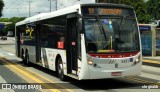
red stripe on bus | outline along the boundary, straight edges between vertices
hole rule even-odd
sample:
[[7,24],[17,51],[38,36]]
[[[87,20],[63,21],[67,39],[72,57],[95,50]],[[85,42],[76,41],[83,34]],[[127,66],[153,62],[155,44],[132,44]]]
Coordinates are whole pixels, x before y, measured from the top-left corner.
[[105,58],[115,58],[128,57],[134,56],[138,54],[140,52],[132,52],[128,53],[120,53],[116,54],[118,53],[114,54],[90,54],[92,53],[88,54],[94,57]]

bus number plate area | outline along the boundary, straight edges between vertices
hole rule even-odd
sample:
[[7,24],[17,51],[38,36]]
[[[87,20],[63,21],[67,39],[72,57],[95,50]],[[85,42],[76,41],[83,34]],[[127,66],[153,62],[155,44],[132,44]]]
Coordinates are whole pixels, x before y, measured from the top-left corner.
[[122,76],[122,72],[112,72],[111,75],[114,76]]

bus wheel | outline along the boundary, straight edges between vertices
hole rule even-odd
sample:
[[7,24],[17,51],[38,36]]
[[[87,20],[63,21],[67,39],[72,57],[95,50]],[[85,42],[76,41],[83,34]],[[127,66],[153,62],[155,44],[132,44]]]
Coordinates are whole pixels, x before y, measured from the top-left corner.
[[58,73],[58,75],[60,79],[60,80],[64,81],[65,80],[65,76],[63,70],[63,65],[61,57],[60,59],[59,57],[57,67],[58,71],[57,69]]
[[25,65],[28,66],[30,65],[29,60],[29,56],[27,52],[25,55]]
[[22,50],[21,54],[21,58],[24,65],[26,64],[26,62],[23,50]]

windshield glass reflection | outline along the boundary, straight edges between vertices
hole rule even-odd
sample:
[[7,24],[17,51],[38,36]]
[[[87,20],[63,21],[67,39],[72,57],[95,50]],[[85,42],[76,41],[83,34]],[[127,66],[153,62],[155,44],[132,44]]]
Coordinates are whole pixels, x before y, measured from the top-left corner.
[[85,18],[84,20],[85,30],[86,44],[87,52],[92,52],[96,53],[101,52],[101,53],[110,52],[114,53],[115,52],[128,52],[139,51],[139,37],[137,25],[136,20],[127,18],[98,18],[100,19],[92,18]]

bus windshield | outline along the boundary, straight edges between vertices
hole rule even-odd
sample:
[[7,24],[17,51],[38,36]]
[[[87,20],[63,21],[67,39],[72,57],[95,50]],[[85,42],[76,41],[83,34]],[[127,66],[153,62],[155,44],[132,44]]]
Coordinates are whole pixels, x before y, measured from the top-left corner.
[[86,38],[86,49],[88,53],[106,53],[123,52],[133,52],[138,51],[140,50],[139,41],[139,36],[138,32],[137,23],[135,19],[134,18],[118,17],[114,18],[112,16],[111,18],[107,17],[108,18],[102,17],[98,17],[98,20],[96,17],[92,17],[90,18],[84,18],[85,40]]

